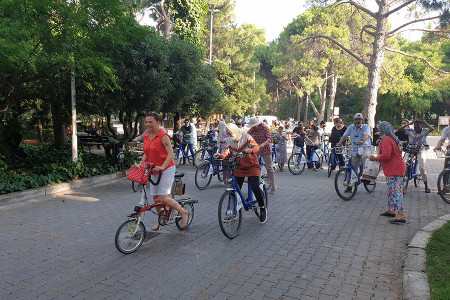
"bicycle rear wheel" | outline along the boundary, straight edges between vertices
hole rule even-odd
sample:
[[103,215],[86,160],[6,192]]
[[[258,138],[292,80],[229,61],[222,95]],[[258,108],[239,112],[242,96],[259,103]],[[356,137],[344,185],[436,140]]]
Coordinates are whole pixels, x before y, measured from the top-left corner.
[[200,150],[196,152],[194,156],[193,161],[194,166],[198,167],[204,160],[206,156],[206,151],[204,150]]
[[208,163],[210,162],[204,162],[200,164],[196,170],[195,177],[195,183],[198,189],[202,190],[206,189],[209,185],[211,181],[213,173],[212,166]]
[[299,153],[295,153],[291,155],[288,160],[288,168],[290,172],[294,175],[300,175],[303,171],[305,169],[306,163],[302,163],[301,161],[302,155]]
[[230,191],[226,191],[221,197],[219,201],[218,210],[218,217],[220,228],[222,232],[227,238],[231,239],[235,237],[239,234],[241,228],[242,220],[242,208],[234,213],[234,207],[236,202],[234,193]]
[[145,238],[146,234],[146,230],[144,225],[141,221],[137,225],[137,219],[130,219],[121,224],[116,233],[115,238],[115,246],[121,253],[125,254],[129,254],[135,252],[142,244]]
[[376,181],[369,181],[368,183],[364,182],[364,187],[368,193],[373,193],[376,187]]
[[180,204],[184,210],[185,210],[189,213],[189,217],[187,225],[184,229],[182,226],[182,219],[180,215],[175,218],[176,225],[179,230],[186,230],[190,225],[191,224],[194,217],[194,205],[191,203],[180,203]]
[[336,173],[335,182],[335,189],[337,193],[340,198],[346,201],[353,199],[356,194],[357,190],[357,186],[355,182],[353,186],[349,186],[348,182],[350,177],[351,172],[352,172],[350,168],[346,167],[341,169]]
[[444,170],[439,174],[438,179],[437,188],[438,186],[438,192],[442,199],[446,202],[450,204],[450,186],[449,182],[450,170]]

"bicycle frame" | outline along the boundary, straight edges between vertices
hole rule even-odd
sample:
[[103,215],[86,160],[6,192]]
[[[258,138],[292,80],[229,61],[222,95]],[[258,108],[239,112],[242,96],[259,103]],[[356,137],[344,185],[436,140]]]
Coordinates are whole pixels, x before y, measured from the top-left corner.
[[[236,194],[240,197],[242,205],[247,212],[253,205],[257,203],[257,199],[253,199],[253,192],[250,184],[248,184],[248,198],[244,197],[233,172],[231,176],[232,179],[231,188],[227,188],[226,191],[230,191],[234,192],[235,196],[233,214],[237,213],[238,209],[240,209],[238,201]],[[227,209],[228,211],[230,208],[230,201],[229,201]],[[262,180],[260,177],[260,185]],[[263,196],[265,199],[265,195],[263,192]]]
[[407,176],[408,180],[411,180],[420,175],[420,174],[417,173],[417,169],[418,163],[417,153],[408,153],[408,158],[406,163],[409,164],[410,168],[409,168]]
[[300,158],[299,160],[298,163],[301,163],[302,159],[301,158],[304,157],[306,158],[306,162],[307,164],[311,164],[318,161],[313,160],[314,153],[315,154],[319,157],[320,157],[318,153],[316,151],[321,149],[312,149],[311,153],[309,158],[308,158],[304,149],[304,147],[296,147],[301,149],[300,152],[295,152],[295,154],[300,154]]
[[360,184],[361,182],[362,167],[362,163],[360,163],[360,172],[358,173],[355,168],[351,162],[351,159],[350,159],[346,166],[347,167],[350,169],[350,175],[347,181],[347,184],[350,186],[353,172],[356,176],[357,180],[357,184]]

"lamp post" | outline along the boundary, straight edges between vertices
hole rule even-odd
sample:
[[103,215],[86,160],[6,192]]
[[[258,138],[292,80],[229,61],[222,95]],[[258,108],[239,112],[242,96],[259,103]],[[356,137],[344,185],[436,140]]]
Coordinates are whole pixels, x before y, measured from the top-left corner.
[[215,9],[214,10],[215,4],[211,3],[208,3],[211,14],[211,18],[210,35],[210,47],[209,64],[213,63],[212,62],[212,44],[213,26],[213,14],[220,11],[221,10]]

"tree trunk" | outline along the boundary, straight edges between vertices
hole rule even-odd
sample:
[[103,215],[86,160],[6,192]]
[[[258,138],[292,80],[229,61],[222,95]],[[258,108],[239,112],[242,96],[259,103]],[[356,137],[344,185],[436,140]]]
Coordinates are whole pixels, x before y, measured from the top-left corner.
[[293,110],[291,106],[292,105],[291,100],[291,91],[289,88],[289,103],[288,116],[289,120],[291,118],[293,114]]
[[306,103],[305,107],[304,120],[304,124],[306,125],[308,121],[308,105],[309,107],[310,98],[309,94],[306,94]]
[[389,11],[389,5],[384,1],[378,1],[379,9],[377,15],[377,21],[375,35],[375,39],[373,45],[373,51],[369,68],[369,73],[366,99],[364,104],[363,115],[367,117],[369,121],[369,125],[373,128],[375,124],[375,118],[377,103],[377,95],[380,84],[380,80],[382,65],[385,56],[387,33],[387,17],[383,17]]
[[302,97],[298,97],[297,93],[296,92],[297,106],[297,121],[300,121],[301,119],[301,111],[303,100],[303,98]]
[[278,82],[277,80],[276,93],[276,98],[277,104],[276,113],[277,117],[280,117],[279,112],[279,91],[278,86]]
[[176,113],[174,116],[174,127],[173,131],[174,133],[177,132],[180,128],[180,123],[179,121],[181,117],[180,113]]
[[338,75],[333,72],[332,71],[331,78],[330,95],[330,99],[327,114],[327,120],[328,122],[332,122],[334,113],[334,106],[337,89]]
[[168,41],[170,38],[171,24],[170,11],[165,12],[165,6],[164,4],[165,0],[161,0],[160,3],[161,15],[163,19],[163,24],[162,22],[164,38],[165,37]]
[[57,102],[52,104],[51,108],[53,127],[54,142],[55,146],[61,148],[65,146],[66,144],[66,139],[65,124],[62,122],[61,117],[61,109],[60,104]]
[[5,122],[0,122],[0,160],[4,160],[2,156],[4,156],[5,160],[8,161],[19,153],[19,146],[22,140],[22,136],[20,131],[21,125],[19,122],[19,115],[12,109],[7,112],[10,113],[10,118]]

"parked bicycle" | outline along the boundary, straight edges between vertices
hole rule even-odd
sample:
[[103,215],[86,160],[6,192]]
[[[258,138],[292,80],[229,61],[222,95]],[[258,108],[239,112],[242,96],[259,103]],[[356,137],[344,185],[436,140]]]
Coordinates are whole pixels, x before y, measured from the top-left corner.
[[[242,209],[247,210],[253,210],[259,219],[260,214],[258,208],[257,200],[254,197],[250,183],[248,186],[247,198],[243,195],[233,171],[238,167],[240,158],[244,155],[239,155],[239,156],[222,160],[223,171],[231,171],[231,188],[227,188],[219,200],[218,211],[218,220],[222,232],[226,237],[231,239],[236,237],[239,233],[242,225]],[[268,202],[268,196],[264,182],[260,177],[259,182],[259,187],[263,194],[264,202],[264,206],[267,210]]]
[[[363,183],[364,187],[368,193],[372,193],[376,187],[376,181],[361,179],[363,171],[363,165],[362,161],[358,167],[359,171],[353,165],[349,158],[346,166],[342,168],[336,173],[335,180],[335,189],[337,193],[340,198],[346,201],[353,199],[356,194],[358,186]],[[342,154],[350,158],[351,152],[351,147],[342,146]]]
[[415,187],[417,187],[421,178],[421,174],[417,172],[418,170],[418,154],[420,150],[421,145],[413,144],[407,144],[404,149],[406,162],[406,171],[405,175],[403,179],[403,188],[404,194],[407,190],[408,186],[410,180],[414,180]]
[[198,189],[202,190],[206,189],[209,185],[212,179],[212,177],[217,175],[219,181],[222,181],[223,176],[222,175],[222,168],[221,159],[213,158],[213,155],[209,155],[208,159],[200,164],[197,168],[195,175],[195,183]]
[[450,156],[446,156],[446,151],[441,148],[441,149],[436,152],[438,158],[445,158],[448,160],[446,168],[439,174],[437,183],[438,193],[442,199],[446,202],[450,204],[450,186],[449,182],[450,172]]
[[323,160],[323,154],[321,149],[312,149],[309,159],[305,152],[304,147],[297,147],[297,151],[301,152],[296,152],[291,155],[288,160],[288,168],[290,172],[294,175],[300,175],[305,168],[307,164],[312,164],[313,170],[317,171],[322,168]]
[[[144,204],[142,207],[138,206],[135,207],[135,212],[129,215],[127,220],[119,226],[115,236],[115,246],[122,254],[129,254],[138,250],[145,240],[147,233],[144,223],[145,213],[149,211],[158,216],[158,221],[159,225],[164,226],[170,224],[175,223],[179,230],[184,230],[188,228],[192,221],[194,216],[194,204],[198,202],[197,200],[192,200],[188,198],[175,200],[181,205],[181,207],[189,213],[189,218],[186,226],[182,228],[182,219],[180,214],[174,209],[161,203],[149,204],[145,185],[141,184],[142,194],[142,201]],[[185,173],[175,173],[174,187],[179,182],[180,182]],[[150,183],[154,185],[159,184],[162,173],[160,172],[156,182],[152,181],[151,176],[149,179]],[[157,209],[161,210],[161,212],[157,213]]]

